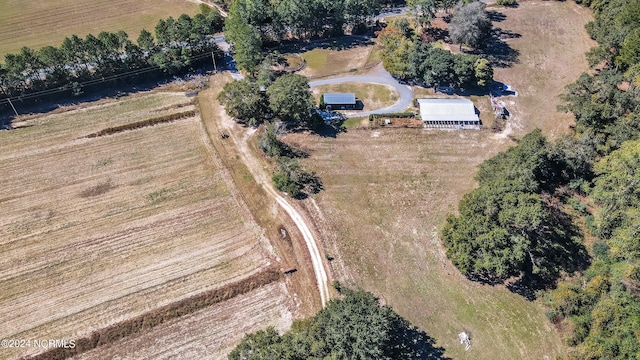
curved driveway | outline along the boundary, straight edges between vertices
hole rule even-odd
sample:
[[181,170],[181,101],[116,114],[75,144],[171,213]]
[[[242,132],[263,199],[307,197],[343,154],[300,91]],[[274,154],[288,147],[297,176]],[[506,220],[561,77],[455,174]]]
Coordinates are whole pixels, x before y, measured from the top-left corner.
[[370,114],[375,114],[397,112],[401,112],[410,106],[413,99],[413,91],[409,86],[401,84],[394,78],[380,64],[367,73],[362,75],[342,76],[308,82],[311,88],[323,85],[339,84],[349,82],[355,82],[379,84],[391,86],[396,90],[399,95],[399,99],[394,105],[380,109],[366,111],[349,112],[348,115],[367,116]]

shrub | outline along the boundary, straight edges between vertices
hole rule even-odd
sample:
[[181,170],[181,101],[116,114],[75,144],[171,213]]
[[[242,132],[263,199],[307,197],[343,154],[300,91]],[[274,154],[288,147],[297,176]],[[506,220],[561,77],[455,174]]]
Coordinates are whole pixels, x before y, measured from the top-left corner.
[[517,5],[517,1],[515,0],[497,0],[496,3],[497,5],[502,6],[515,6]]

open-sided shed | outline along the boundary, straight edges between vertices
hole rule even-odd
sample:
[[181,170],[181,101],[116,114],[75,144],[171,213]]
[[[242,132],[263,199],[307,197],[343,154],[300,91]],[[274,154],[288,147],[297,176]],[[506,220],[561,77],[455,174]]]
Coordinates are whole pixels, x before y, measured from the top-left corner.
[[472,101],[464,98],[432,98],[430,99],[418,99],[420,110],[420,115],[423,122],[426,127],[459,128],[479,128],[481,124]]

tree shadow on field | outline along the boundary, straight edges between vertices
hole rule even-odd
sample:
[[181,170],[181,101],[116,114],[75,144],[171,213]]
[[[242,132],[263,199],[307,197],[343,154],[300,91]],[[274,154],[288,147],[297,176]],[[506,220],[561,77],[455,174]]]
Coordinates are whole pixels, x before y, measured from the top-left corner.
[[473,51],[472,53],[478,55],[483,55],[490,63],[492,67],[505,68],[511,67],[514,64],[519,62],[518,58],[520,54],[519,50],[514,49],[507,43],[504,41],[515,38],[519,38],[523,35],[506,30],[500,28],[493,28],[491,36],[486,46],[482,49]]
[[501,22],[505,20],[507,16],[502,13],[494,10],[486,11],[486,12],[489,18],[492,22]]
[[435,345],[435,340],[422,331],[416,328],[403,318],[398,318],[395,322],[391,331],[391,342],[394,348],[392,356],[396,359],[417,360],[449,360],[450,358],[444,356],[444,348]]
[[339,37],[305,41],[298,40],[284,41],[277,46],[279,52],[284,55],[294,53],[301,53],[313,50],[318,48],[323,49],[336,50],[334,51],[344,50],[372,45],[375,44],[370,36],[362,35],[352,35],[350,36],[343,36]]

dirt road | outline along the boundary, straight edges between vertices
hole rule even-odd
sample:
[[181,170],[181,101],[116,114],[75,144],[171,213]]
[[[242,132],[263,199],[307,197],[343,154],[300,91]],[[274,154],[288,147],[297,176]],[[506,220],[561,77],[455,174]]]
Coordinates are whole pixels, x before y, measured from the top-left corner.
[[303,236],[310,255],[319,292],[323,308],[330,297],[328,283],[328,277],[324,267],[323,261],[313,233],[300,212],[284,197],[274,188],[271,182],[271,177],[261,161],[251,150],[247,143],[251,136],[255,134],[256,129],[252,128],[247,130],[242,129],[221,109],[218,118],[220,122],[220,127],[228,130],[228,133],[239,151],[244,162],[257,183],[261,185],[276,201],[286,212],[294,222]]

